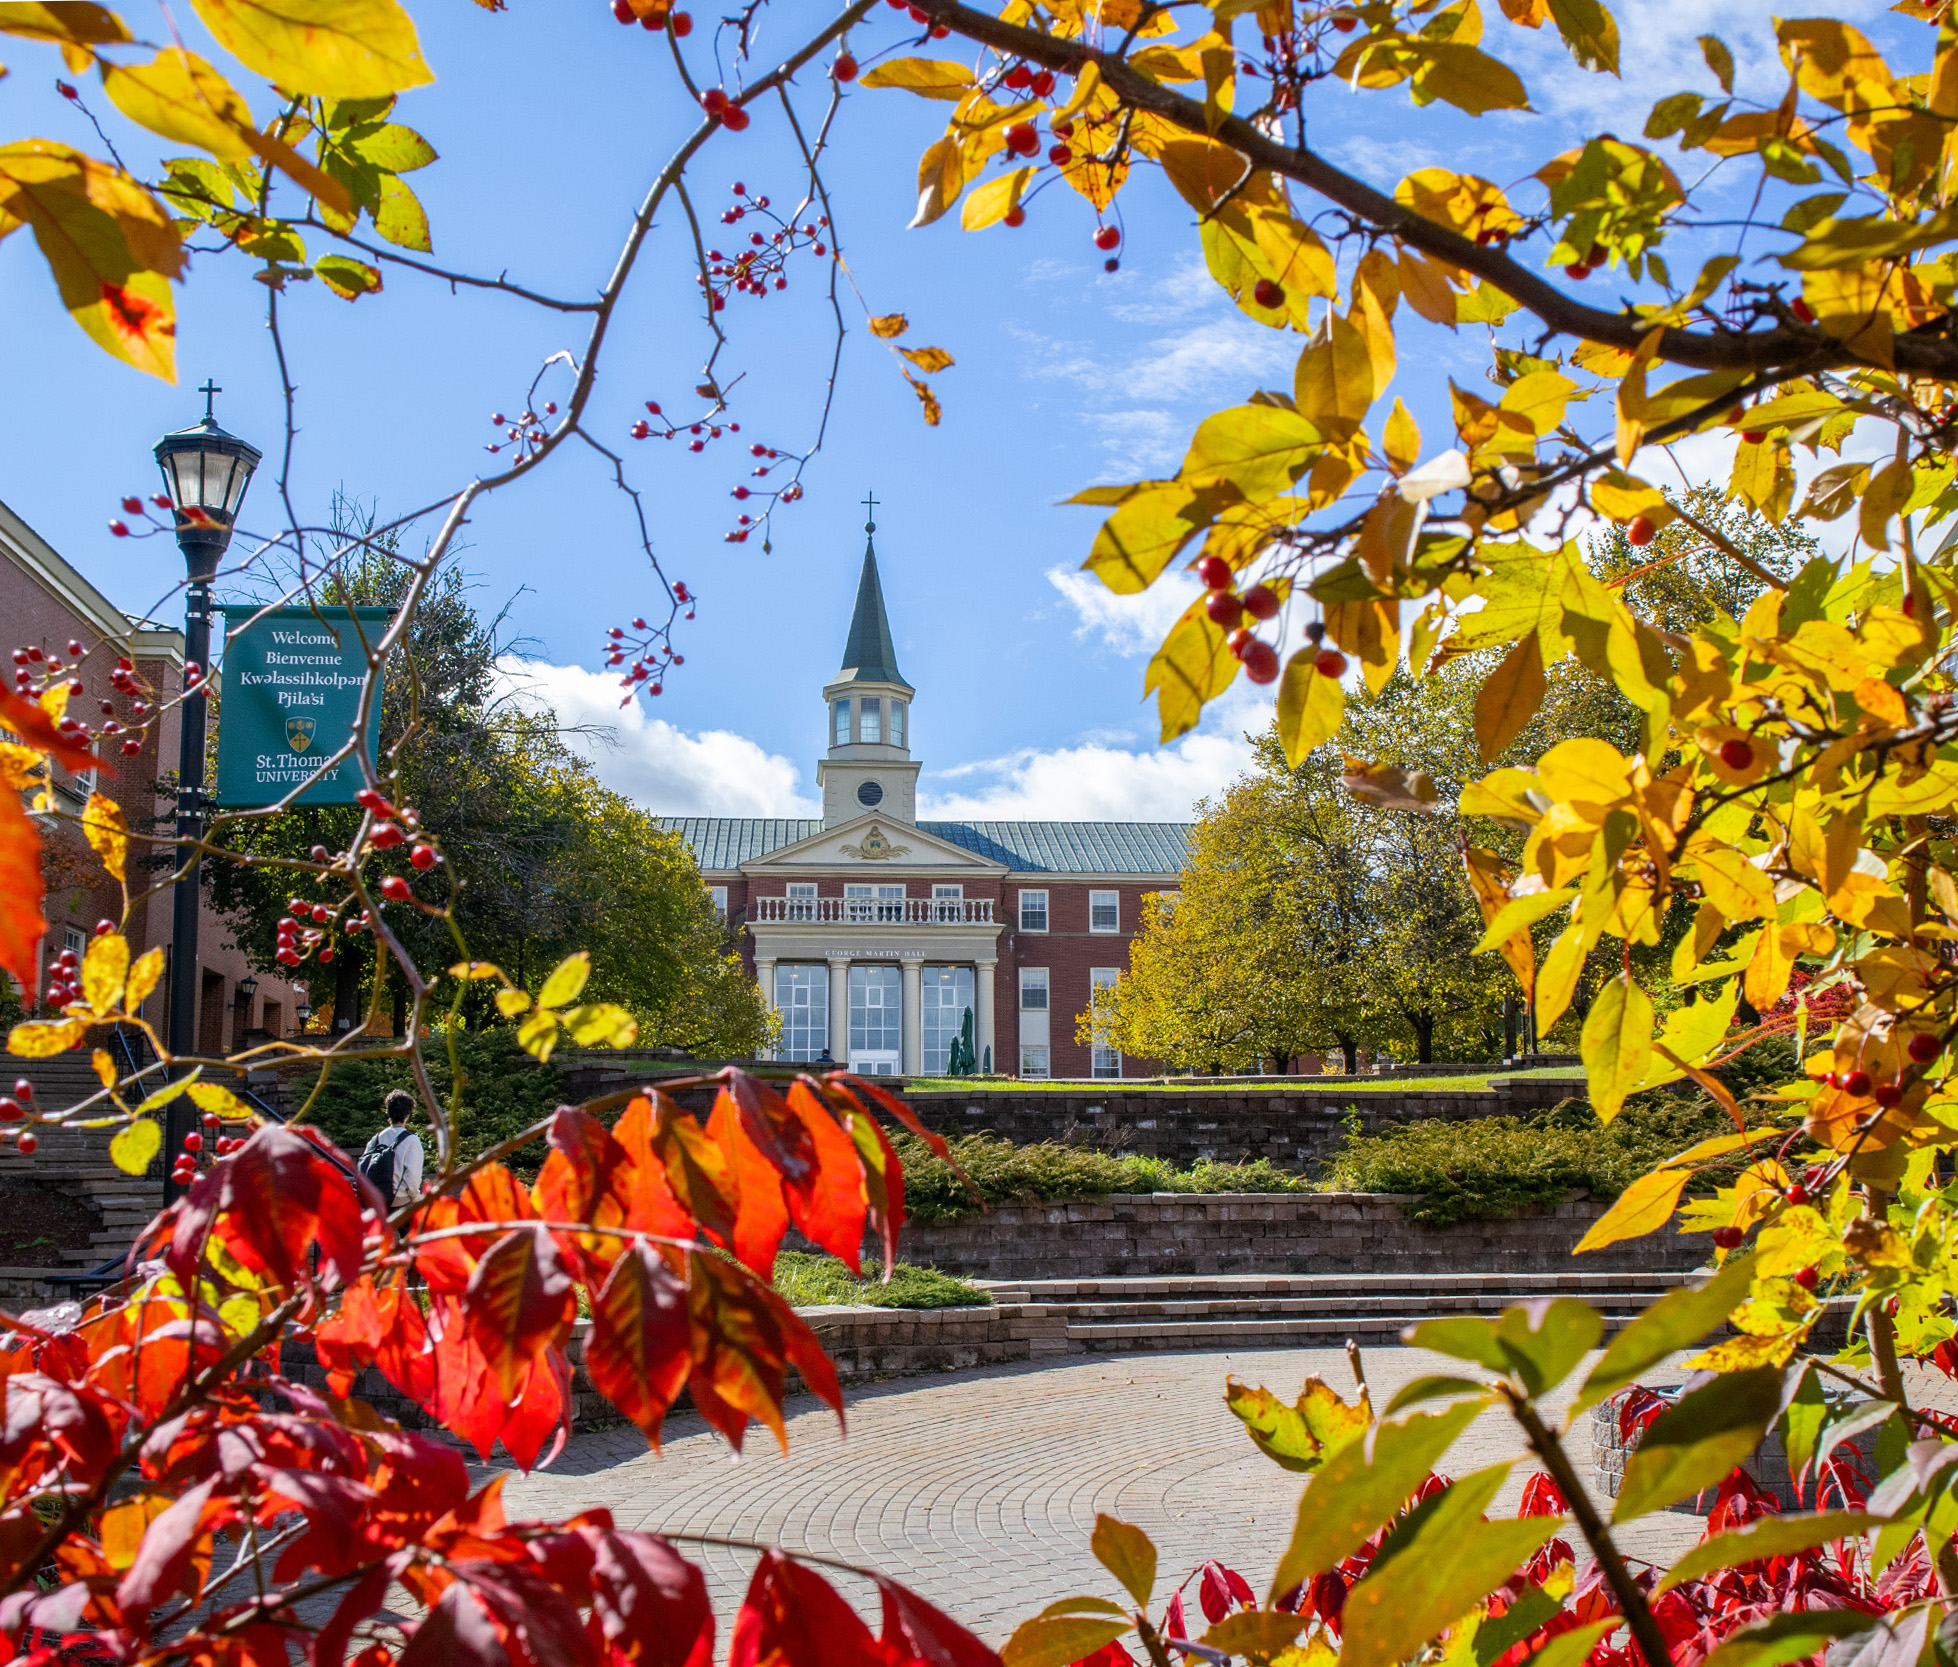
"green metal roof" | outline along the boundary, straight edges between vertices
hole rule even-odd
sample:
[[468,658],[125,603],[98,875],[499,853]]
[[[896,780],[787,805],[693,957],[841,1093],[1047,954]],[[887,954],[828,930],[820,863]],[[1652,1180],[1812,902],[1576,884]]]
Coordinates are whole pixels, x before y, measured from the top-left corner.
[[872,542],[868,538],[852,620],[837,681],[849,681],[894,683],[911,690],[898,670]]
[[[1020,873],[1177,875],[1186,863],[1187,823],[988,821],[962,822],[919,821],[917,829]],[[725,871],[823,831],[823,822],[811,819],[711,818],[660,818],[657,825],[686,839],[701,870]]]

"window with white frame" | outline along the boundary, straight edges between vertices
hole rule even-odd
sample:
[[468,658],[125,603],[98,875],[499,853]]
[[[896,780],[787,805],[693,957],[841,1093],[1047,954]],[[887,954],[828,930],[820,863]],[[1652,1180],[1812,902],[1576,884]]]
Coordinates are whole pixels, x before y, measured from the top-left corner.
[[798,883],[789,883],[786,888],[787,902],[785,913],[787,919],[808,921],[817,918],[817,885],[812,882]]
[[1045,968],[1034,968],[1024,967],[1019,969],[1020,987],[1020,1007],[1023,1012],[1047,1012],[1049,1008],[1049,970]]
[[939,884],[932,885],[932,919],[940,923],[959,923],[963,918],[963,884]]
[[1090,894],[1090,931],[1096,933],[1115,933],[1119,931],[1119,893],[1114,890],[1092,890]]
[[710,886],[708,888],[712,904],[718,916],[725,920],[727,916],[728,906],[728,888],[724,886]]
[[845,912],[847,920],[853,923],[900,923],[904,916],[905,887],[901,884],[862,884],[852,883],[845,886]]
[[[1097,1028],[1091,1050],[1091,1075],[1095,1077],[1119,1078],[1122,1074],[1122,1055],[1118,1049],[1110,1045]],[[1121,971],[1115,968],[1095,968],[1090,970],[1090,1012],[1099,1012],[1107,993],[1119,982]]]
[[829,968],[825,965],[778,963],[775,970],[774,1003],[783,1020],[778,1056],[791,1061],[808,1062],[819,1060],[828,1047],[828,1018]]
[[890,704],[889,743],[895,746],[905,746],[905,728],[906,706],[900,701],[893,699]]
[[833,703],[834,721],[834,745],[848,745],[851,739],[851,722],[850,703],[849,699],[839,699]]
[[879,743],[881,739],[881,724],[882,700],[876,697],[861,697],[858,702],[859,711],[858,716],[857,739],[864,743]]
[[1023,932],[1046,932],[1049,926],[1048,895],[1046,890],[1023,890],[1018,893],[1019,911],[1019,930]]
[[1047,1080],[1050,1076],[1050,1049],[1046,1046],[1023,1046],[1020,1050],[1020,1075],[1022,1079]]

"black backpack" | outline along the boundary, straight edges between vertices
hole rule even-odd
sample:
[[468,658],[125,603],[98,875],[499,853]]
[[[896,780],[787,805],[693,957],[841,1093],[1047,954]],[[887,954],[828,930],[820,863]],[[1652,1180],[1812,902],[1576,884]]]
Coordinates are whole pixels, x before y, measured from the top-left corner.
[[397,1126],[391,1130],[397,1137],[392,1143],[384,1145],[372,1144],[359,1160],[357,1166],[359,1174],[373,1186],[378,1193],[385,1209],[391,1210],[394,1206],[394,1176],[395,1154],[402,1142],[412,1132],[404,1126]]

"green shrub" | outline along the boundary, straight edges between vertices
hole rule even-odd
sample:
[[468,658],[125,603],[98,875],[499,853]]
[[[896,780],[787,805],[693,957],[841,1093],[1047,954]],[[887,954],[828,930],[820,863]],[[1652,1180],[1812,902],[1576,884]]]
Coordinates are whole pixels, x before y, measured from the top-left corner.
[[[518,1046],[514,1027],[498,1025],[485,1030],[461,1032],[455,1039],[463,1078],[463,1110],[456,1133],[460,1156],[466,1160],[546,1118],[565,1098],[556,1066],[539,1064]],[[381,1103],[392,1088],[414,1089],[406,1061],[394,1056],[337,1063],[327,1073],[326,1083],[303,1117],[346,1151],[356,1155],[385,1121]],[[448,1048],[438,1037],[427,1044],[424,1055],[435,1090],[447,1106],[451,1085]],[[546,1150],[541,1138],[505,1160],[515,1172],[533,1179]],[[312,1092],[317,1072],[287,1080],[287,1102],[297,1114]],[[410,1122],[429,1148],[427,1121],[418,1115]]]
[[900,1309],[931,1309],[992,1304],[990,1294],[963,1280],[929,1269],[898,1263],[888,1284],[881,1279],[881,1271],[866,1263],[866,1278],[858,1278],[838,1259],[829,1255],[783,1252],[777,1258],[772,1285],[793,1307],[832,1304],[861,1304]]
[[[1140,1156],[1120,1156],[1052,1141],[1021,1145],[993,1135],[975,1134],[952,1139],[951,1150],[987,1204],[1059,1201],[1125,1193],[1279,1192],[1309,1190],[1309,1183],[1264,1161],[1243,1165],[1202,1162],[1182,1171],[1165,1160]],[[949,1167],[913,1136],[903,1136],[896,1143],[903,1165],[907,1215],[921,1222],[945,1222],[977,1213],[980,1205]]]
[[[1531,1118],[1497,1117],[1459,1121],[1423,1120],[1389,1127],[1373,1135],[1351,1134],[1320,1180],[1325,1190],[1422,1195],[1409,1215],[1425,1225],[1510,1217],[1532,1207],[1555,1207],[1576,1187],[1602,1199],[1614,1198],[1642,1173],[1701,1138],[1731,1129],[1731,1123],[1710,1098],[1679,1099],[1657,1092],[1628,1105],[1609,1126],[1601,1125],[1586,1103],[1571,1099]],[[1712,1173],[1702,1177],[1696,1190],[1713,1187]]]

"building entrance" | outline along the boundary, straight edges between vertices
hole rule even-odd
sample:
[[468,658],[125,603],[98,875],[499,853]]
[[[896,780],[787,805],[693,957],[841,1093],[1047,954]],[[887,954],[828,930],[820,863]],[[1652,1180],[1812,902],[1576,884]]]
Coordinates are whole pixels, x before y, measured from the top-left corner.
[[860,1075],[898,1075],[901,1070],[901,981],[898,967],[854,964],[849,967],[849,1068]]

